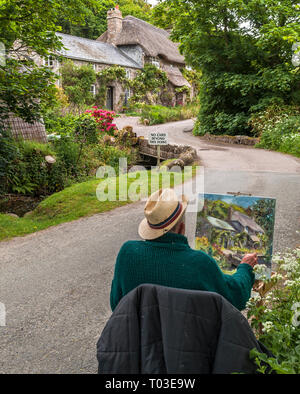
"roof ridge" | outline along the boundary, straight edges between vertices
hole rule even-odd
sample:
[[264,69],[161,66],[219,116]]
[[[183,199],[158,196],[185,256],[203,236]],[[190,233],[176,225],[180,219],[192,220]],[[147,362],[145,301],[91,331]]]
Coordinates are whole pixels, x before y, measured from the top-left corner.
[[111,46],[115,48],[116,48],[115,46],[109,43],[101,41],[99,41],[95,39],[86,38],[86,37],[77,36],[70,34],[66,33],[56,32],[56,34],[58,34],[71,37],[74,38],[90,41],[98,43],[100,43]]
[[122,19],[125,20],[130,20],[132,18],[134,20],[141,22],[141,23],[146,25],[153,29],[159,31],[157,32],[162,32],[167,34],[165,35],[170,35],[170,33],[164,29],[158,27],[146,21],[139,18],[135,17],[131,15],[127,15],[127,16]]

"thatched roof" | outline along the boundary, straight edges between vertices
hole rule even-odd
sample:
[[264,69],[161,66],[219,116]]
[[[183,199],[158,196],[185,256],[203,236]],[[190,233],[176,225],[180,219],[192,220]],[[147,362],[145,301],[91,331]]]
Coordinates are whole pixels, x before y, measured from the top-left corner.
[[[160,29],[144,21],[132,16],[126,16],[123,20],[121,32],[117,35],[116,42],[116,46],[129,45],[140,45],[147,56],[156,57],[160,56],[171,62],[177,63],[180,65],[185,65],[184,57],[179,52],[178,45],[170,40],[170,33],[162,29]],[[97,39],[98,41],[107,42],[107,31]]]
[[240,212],[236,211],[234,211],[231,217],[231,221],[233,222],[235,221],[240,223],[243,227],[247,227],[254,231],[258,233],[264,233],[264,231],[254,220],[254,219]]
[[179,87],[186,86],[191,87],[190,83],[184,78],[181,72],[178,67],[174,67],[171,69],[169,68],[163,71],[166,71],[168,79],[174,86]]

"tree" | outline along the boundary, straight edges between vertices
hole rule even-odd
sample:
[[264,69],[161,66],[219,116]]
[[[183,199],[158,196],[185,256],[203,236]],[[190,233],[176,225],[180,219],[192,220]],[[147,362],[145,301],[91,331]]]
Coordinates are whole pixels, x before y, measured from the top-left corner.
[[264,229],[266,234],[269,240],[272,237],[274,228],[275,218],[275,207],[276,201],[273,199],[259,199],[253,204],[252,209],[255,221]]
[[172,21],[173,30],[172,38],[176,41],[181,43],[180,48],[185,56],[187,61],[194,69],[202,71],[200,94],[201,107],[196,128],[196,133],[203,134],[207,132],[218,134],[246,134],[250,133],[249,119],[252,113],[262,110],[272,103],[299,103],[299,94],[300,78],[291,61],[293,53],[292,44],[298,41],[300,36],[299,11],[298,0],[263,0],[201,0],[167,0],[160,3],[160,11],[165,5],[165,13],[159,19],[159,12],[155,10],[156,22],[165,25]]
[[151,7],[146,0],[96,0],[94,5],[86,8],[86,15],[83,23],[71,23],[70,20],[66,20],[64,14],[61,15],[60,24],[62,28],[62,32],[64,33],[91,39],[96,39],[107,30],[107,11],[118,4],[123,16],[131,15],[149,22],[151,14]]
[[59,29],[58,22],[61,15],[72,23],[83,23],[87,6],[92,6],[96,0],[54,0],[50,1],[36,0],[0,0],[0,41],[4,44],[6,52],[6,59],[0,63],[0,119],[5,118],[11,112],[30,122],[40,119],[44,107],[49,106],[55,99],[55,89],[54,84],[55,76],[47,66],[38,67],[35,63],[36,56],[47,58],[51,53],[55,57],[55,52],[63,46],[55,33]]

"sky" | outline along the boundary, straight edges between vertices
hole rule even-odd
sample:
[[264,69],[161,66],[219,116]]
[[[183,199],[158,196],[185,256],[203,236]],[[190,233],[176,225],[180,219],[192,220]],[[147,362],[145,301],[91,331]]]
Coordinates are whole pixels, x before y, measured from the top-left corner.
[[234,204],[240,206],[244,208],[247,208],[252,205],[257,201],[261,199],[263,199],[263,197],[251,196],[252,197],[246,196],[241,196],[212,194],[205,194],[205,198],[207,198],[210,200],[221,200],[228,203],[229,204]]
[[153,5],[156,5],[158,2],[158,0],[147,0],[148,2],[149,3]]

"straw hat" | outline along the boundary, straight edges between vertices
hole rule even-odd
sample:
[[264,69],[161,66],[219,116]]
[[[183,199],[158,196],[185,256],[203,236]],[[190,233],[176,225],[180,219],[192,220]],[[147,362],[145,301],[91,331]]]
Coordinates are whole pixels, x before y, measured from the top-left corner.
[[144,209],[145,219],[140,223],[138,231],[141,238],[148,240],[152,240],[162,236],[163,235],[173,228],[183,215],[186,209],[188,202],[188,198],[183,194],[180,201],[173,189],[165,188],[167,189],[161,189],[151,195],[147,201]]

